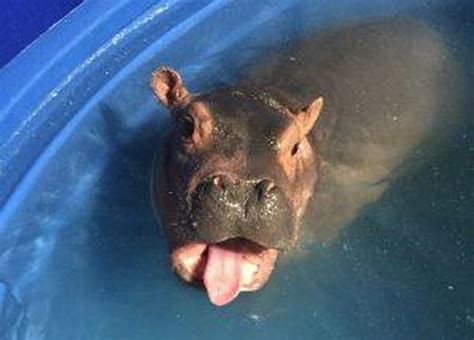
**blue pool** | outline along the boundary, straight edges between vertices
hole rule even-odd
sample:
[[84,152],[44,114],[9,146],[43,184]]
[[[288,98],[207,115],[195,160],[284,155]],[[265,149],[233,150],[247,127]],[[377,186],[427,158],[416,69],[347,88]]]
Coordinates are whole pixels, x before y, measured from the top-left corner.
[[[472,339],[474,335],[474,272],[473,257],[474,227],[474,96],[474,2],[457,0],[376,1],[364,0],[322,1],[316,0],[250,1],[179,1],[121,0],[117,1],[85,1],[0,70],[0,339],[279,339]],[[386,190],[347,218],[338,220],[310,215],[304,225],[314,229],[295,253],[282,260],[268,285],[259,292],[241,295],[234,303],[222,308],[213,307],[201,290],[184,285],[170,272],[166,244],[151,208],[149,188],[151,164],[163,131],[170,123],[167,113],[155,100],[149,86],[150,73],[163,63],[180,70],[192,90],[205,92],[234,82],[247,64],[310,34],[332,32],[360,23],[404,17],[430,27],[439,50],[439,61],[448,66],[446,81],[434,82],[441,95],[432,103],[439,119],[429,138],[412,149],[402,169],[388,181]],[[331,191],[336,198],[340,192],[337,187]]]

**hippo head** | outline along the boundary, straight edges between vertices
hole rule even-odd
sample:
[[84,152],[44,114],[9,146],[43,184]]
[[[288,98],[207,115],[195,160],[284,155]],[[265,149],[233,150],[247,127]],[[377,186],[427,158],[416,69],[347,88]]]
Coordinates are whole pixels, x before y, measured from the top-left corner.
[[171,260],[173,268],[184,281],[205,285],[211,302],[221,306],[234,299],[240,291],[253,291],[261,288],[270,276],[279,251],[293,246],[297,240],[299,223],[317,180],[317,160],[307,137],[318,117],[322,106],[322,98],[316,99],[299,112],[292,112],[261,90],[244,88],[230,88],[204,95],[191,94],[185,87],[179,74],[171,68],[161,67],[153,73],[152,86],[157,99],[171,111],[174,123],[155,162],[152,182],[153,200],[171,249]]

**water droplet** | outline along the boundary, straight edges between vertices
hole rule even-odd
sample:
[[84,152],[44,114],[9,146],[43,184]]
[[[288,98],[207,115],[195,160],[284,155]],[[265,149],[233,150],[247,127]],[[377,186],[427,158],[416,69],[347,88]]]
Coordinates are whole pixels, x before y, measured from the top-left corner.
[[258,322],[262,319],[261,318],[258,314],[251,313],[253,314],[249,314],[248,316],[250,320],[251,319],[253,321]]

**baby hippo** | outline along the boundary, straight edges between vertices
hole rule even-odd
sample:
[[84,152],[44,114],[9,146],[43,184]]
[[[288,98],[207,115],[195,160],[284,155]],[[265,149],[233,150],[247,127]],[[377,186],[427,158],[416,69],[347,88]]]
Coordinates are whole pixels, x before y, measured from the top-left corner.
[[203,283],[212,302],[217,305],[224,305],[231,301],[242,291],[253,291],[259,289],[268,279],[273,269],[279,250],[290,247],[297,241],[299,223],[317,179],[318,160],[307,138],[320,114],[323,102],[320,97],[313,100],[303,109],[293,112],[270,96],[263,90],[248,88],[231,88],[206,95],[194,95],[187,90],[179,74],[169,67],[161,67],[153,74],[152,85],[156,96],[163,105],[169,108],[175,121],[174,127],[166,138],[165,144],[157,162],[153,184],[156,207],[160,212],[166,236],[171,246],[171,260],[174,270],[186,281]]
[[400,168],[407,156],[426,135],[433,123],[433,113],[443,105],[451,106],[445,99],[451,86],[436,86],[450,82],[444,48],[436,34],[424,25],[400,19],[354,25],[316,37],[309,36],[248,70],[236,86],[223,88],[207,94],[194,94],[187,88],[178,72],[170,67],[161,66],[153,74],[151,84],[156,97],[162,105],[169,109],[174,122],[155,160],[152,178],[153,202],[169,244],[173,269],[185,281],[204,285],[211,302],[219,306],[229,303],[241,292],[258,290],[267,282],[273,270],[279,252],[293,247],[298,241],[302,219],[309,201],[312,227],[320,223],[326,228],[336,228],[353,218],[364,205],[379,198],[396,169]]

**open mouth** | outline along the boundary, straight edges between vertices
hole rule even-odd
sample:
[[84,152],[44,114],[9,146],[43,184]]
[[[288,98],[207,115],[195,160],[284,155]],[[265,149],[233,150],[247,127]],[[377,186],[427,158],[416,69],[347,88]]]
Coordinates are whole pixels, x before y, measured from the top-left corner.
[[234,238],[218,243],[193,242],[176,248],[172,251],[171,258],[172,265],[177,274],[187,282],[200,284],[204,286],[212,303],[218,306],[222,306],[229,303],[237,297],[241,291],[254,291],[259,289],[267,282],[274,267],[278,253],[277,249],[267,248],[243,238]]

